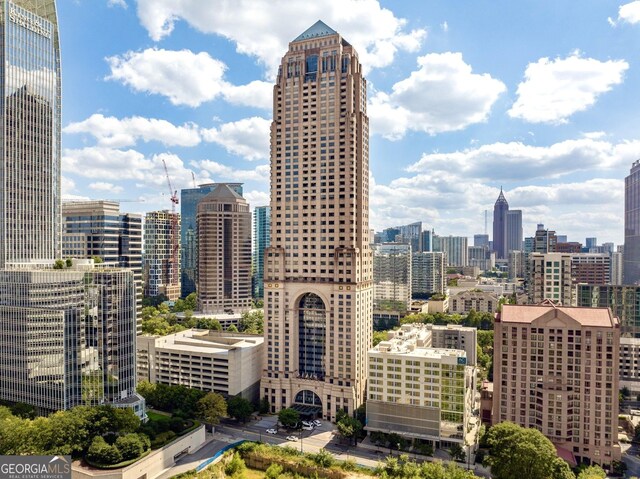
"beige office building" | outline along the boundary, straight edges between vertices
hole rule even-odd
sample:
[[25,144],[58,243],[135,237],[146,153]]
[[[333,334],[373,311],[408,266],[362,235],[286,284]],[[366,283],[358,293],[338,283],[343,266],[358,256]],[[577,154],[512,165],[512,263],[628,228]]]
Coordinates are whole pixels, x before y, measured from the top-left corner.
[[621,451],[617,440],[620,330],[618,321],[607,308],[581,308],[556,306],[548,302],[541,305],[503,305],[502,312],[496,316],[494,335],[494,378],[493,405],[494,423],[509,421],[539,430],[559,448],[574,456],[576,462],[589,462],[608,465],[614,460],[620,460]]
[[267,344],[262,381],[262,396],[268,399],[274,412],[291,405],[309,414],[334,419],[338,410],[343,409],[350,415],[364,400],[367,372],[367,352],[372,342],[372,261],[370,247],[368,184],[369,175],[368,120],[366,113],[366,85],[356,51],[341,35],[319,21],[290,43],[281,63],[274,91],[274,109],[271,133],[271,244],[265,254],[265,340]]
[[205,391],[212,391],[231,396],[240,395],[252,401],[258,401],[264,340],[262,336],[203,330],[191,329],[174,334],[165,336],[138,336],[137,341],[137,365],[138,379],[156,383],[181,385]]
[[252,306],[251,283],[251,215],[248,202],[226,184],[218,184],[212,192],[200,200],[197,209],[197,229],[198,241],[197,274],[198,309],[204,314],[233,313],[248,311]]
[[574,291],[572,277],[572,255],[568,253],[531,253],[529,256],[529,268],[528,287],[529,302],[532,304],[538,304],[545,300],[550,300],[558,304],[569,306],[573,305],[574,297]]

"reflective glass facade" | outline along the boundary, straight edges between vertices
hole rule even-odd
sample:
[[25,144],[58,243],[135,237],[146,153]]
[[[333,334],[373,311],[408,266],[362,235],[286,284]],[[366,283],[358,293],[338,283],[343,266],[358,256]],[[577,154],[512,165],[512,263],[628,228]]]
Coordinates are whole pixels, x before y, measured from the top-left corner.
[[270,244],[270,206],[262,206],[254,208],[253,219],[253,242],[252,265],[252,291],[255,298],[264,298],[264,251]]
[[632,165],[630,173],[625,179],[625,232],[624,255],[624,284],[640,284],[640,159]]
[[[196,291],[197,252],[198,254],[196,225],[197,207],[199,201],[214,190],[217,185],[215,182],[208,184],[203,184],[196,188],[185,189],[181,190],[181,196],[180,200],[181,208],[181,264],[180,268],[181,284],[181,296],[184,297]],[[242,183],[227,183],[228,186],[239,195],[243,195]]]
[[4,197],[0,204],[0,267],[8,263],[51,259],[60,256],[60,70],[60,60],[56,14],[53,0],[26,0],[11,2],[3,0],[0,18],[0,33],[3,59],[0,80],[4,96],[0,111],[4,136],[0,142],[0,184]]

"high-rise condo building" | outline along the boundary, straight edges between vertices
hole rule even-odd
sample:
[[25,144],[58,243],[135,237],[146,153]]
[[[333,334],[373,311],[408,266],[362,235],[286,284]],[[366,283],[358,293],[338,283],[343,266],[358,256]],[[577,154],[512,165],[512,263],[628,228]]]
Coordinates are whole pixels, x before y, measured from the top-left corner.
[[528,259],[529,263],[527,287],[529,298],[529,303],[534,304],[538,304],[545,300],[550,300],[557,304],[568,306],[573,305],[573,297],[574,291],[572,277],[572,257],[570,254],[558,253],[549,253],[545,254],[537,253],[531,253]]
[[426,299],[431,295],[436,293],[440,294],[444,293],[446,281],[445,280],[446,274],[444,252],[421,252],[412,254],[412,295]]
[[501,188],[499,196],[494,205],[493,220],[493,250],[496,254],[496,259],[505,259],[507,256],[507,213],[510,208]]
[[557,245],[558,241],[557,239],[556,232],[552,230],[545,229],[543,224],[538,224],[533,243],[533,251],[539,253],[550,253],[557,252]]
[[523,238],[522,215],[522,210],[508,210],[506,218],[506,254],[505,258],[508,258],[509,251],[517,251],[522,249]]
[[640,338],[640,286],[632,285],[578,284],[576,286],[576,298],[577,306],[582,307],[591,307],[610,308],[614,316],[619,319],[621,332],[621,337]]
[[[98,257],[109,265],[133,270],[136,283],[138,315],[142,306],[142,218],[141,214],[121,213],[119,203],[115,201],[96,200],[94,201],[79,201],[63,202],[62,207],[62,255],[66,258],[91,258]],[[138,330],[140,334],[141,323],[139,320]]]
[[222,182],[198,203],[197,215],[198,249],[197,276],[198,310],[206,314],[229,313],[237,313],[249,310],[252,304],[251,285],[251,215],[248,202],[227,185]]
[[61,107],[60,56],[56,8],[54,0],[2,0],[0,37],[3,72],[0,81],[5,96],[0,108],[3,133],[0,143],[0,327],[0,400],[28,403],[45,412],[73,407],[77,405],[113,404],[119,407],[133,407],[140,415],[144,414],[144,402],[135,392],[136,295],[133,272],[106,265],[95,267],[92,260],[72,259],[62,261],[60,174],[60,115]]
[[463,267],[468,265],[468,238],[460,236],[445,236],[433,235],[433,251],[445,252],[445,259],[447,266],[458,267]]
[[410,245],[401,243],[383,243],[372,246],[373,252],[374,307],[374,315],[379,311],[386,311],[391,310],[405,313],[409,309],[412,295],[412,257]]
[[168,300],[175,300],[180,297],[179,260],[179,233],[175,234],[174,228],[180,228],[180,218],[178,213],[174,213],[167,210],[146,212],[144,226],[144,254],[143,259],[144,281],[144,296],[151,297],[165,295]]
[[523,426],[537,429],[554,443],[564,457],[573,455],[578,463],[587,462],[608,466],[615,460],[620,460],[621,453],[618,441],[618,417],[620,324],[607,308],[585,308],[561,307],[550,304],[524,306],[505,304],[497,315],[494,330],[494,382],[493,401],[494,423],[510,421]]
[[487,234],[474,234],[474,242],[473,246],[478,247],[488,247],[489,245],[489,235]]
[[264,296],[264,254],[265,250],[270,244],[270,206],[260,206],[254,208],[253,216],[252,253],[252,291],[254,298],[262,299]]
[[261,395],[269,400],[273,413],[290,406],[334,420],[339,409],[350,415],[364,402],[367,371],[367,352],[372,343],[372,261],[369,243],[369,142],[368,118],[366,112],[366,84],[356,51],[340,34],[319,21],[291,42],[281,62],[274,91],[274,108],[271,132],[271,244],[265,255],[265,340],[267,344]]
[[[196,291],[196,277],[198,250],[196,225],[197,207],[199,201],[214,190],[217,185],[216,183],[206,183],[193,188],[183,189],[181,191],[180,203],[181,207],[180,258],[180,274],[181,296],[185,297]],[[225,183],[239,195],[243,197],[243,192],[242,183]]]
[[624,253],[624,267],[623,272],[624,284],[640,284],[640,160],[636,160],[631,167],[630,173],[625,179],[625,230]]

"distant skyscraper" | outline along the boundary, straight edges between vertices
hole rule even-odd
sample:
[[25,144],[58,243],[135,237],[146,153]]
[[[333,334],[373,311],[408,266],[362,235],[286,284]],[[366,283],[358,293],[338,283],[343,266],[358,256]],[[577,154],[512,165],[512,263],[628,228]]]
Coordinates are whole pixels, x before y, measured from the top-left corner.
[[136,297],[133,271],[94,267],[92,260],[62,261],[60,173],[60,124],[61,98],[59,37],[55,2],[51,0],[18,0],[14,2],[2,1],[0,21],[0,60],[3,66],[0,82],[4,96],[0,109],[3,134],[0,140],[0,331],[0,400],[30,404],[45,412],[85,405],[111,404],[134,408],[140,415],[144,414],[144,401],[136,395],[135,354],[136,328]]
[[290,43],[281,64],[274,89],[274,107],[271,131],[271,245],[265,253],[265,334],[268,334],[261,395],[270,401],[272,413],[290,406],[333,420],[341,409],[350,416],[364,402],[367,373],[367,353],[372,343],[372,261],[369,243],[369,127],[366,112],[366,84],[355,49],[335,31],[319,21]]
[[175,256],[172,250],[172,222],[177,221],[180,227],[179,214],[165,211],[155,211],[146,213],[144,225],[144,255],[143,259],[144,281],[144,296],[153,297],[163,294],[170,300],[177,300],[180,295],[179,262],[175,265],[173,260]]
[[270,244],[270,206],[260,206],[254,208],[253,219],[253,233],[252,237],[253,241],[252,264],[252,290],[254,298],[264,298],[264,254],[265,250]]
[[433,235],[433,251],[440,251],[445,253],[445,255],[447,266],[458,267],[463,267],[468,265],[468,238],[459,236],[443,236]]
[[554,231],[545,229],[543,224],[538,224],[534,239],[533,251],[541,254],[556,252],[557,241],[557,237]]
[[249,310],[252,302],[251,291],[251,215],[248,202],[225,184],[218,184],[215,189],[198,203],[197,223],[198,241],[197,283],[198,301],[198,310],[209,315],[229,312],[237,313]]
[[624,254],[624,284],[640,284],[640,160],[636,160],[631,167],[630,173],[625,179],[625,231]]
[[421,252],[412,254],[412,294],[416,297],[426,297],[432,294],[439,293],[444,293],[445,285],[445,260],[443,252]]
[[489,235],[487,234],[475,234],[474,237],[474,246],[479,247],[488,246],[489,244]]
[[[196,271],[198,250],[197,245],[196,219],[198,202],[208,194],[212,192],[218,184],[209,182],[208,184],[202,184],[195,188],[182,189],[180,202],[181,208],[181,256],[180,260],[181,296],[184,297],[196,291]],[[242,183],[225,183],[241,196],[243,195]]]
[[399,237],[394,240],[395,242],[406,243],[410,245],[413,252],[419,251],[423,251],[422,240],[422,222],[416,222],[411,224],[398,227],[400,231]]
[[412,293],[412,259],[411,248],[410,244],[392,243],[384,243],[374,246],[373,251],[374,306],[374,315],[376,310],[390,310],[406,312],[410,305]]
[[508,210],[506,218],[506,241],[507,259],[509,251],[517,251],[522,249],[523,238],[522,215],[522,210]]
[[611,284],[616,285],[623,285],[623,261],[624,257],[622,252],[614,252],[611,256]]
[[587,237],[585,240],[585,247],[587,248],[588,252],[592,249],[590,248],[595,248],[597,245],[597,238],[595,237]]
[[493,249],[496,253],[496,259],[503,259],[507,258],[507,213],[510,208],[501,188],[499,196],[494,205],[493,222]]
[[[431,252],[432,250],[433,244],[433,240],[432,238],[433,234],[432,230],[426,230],[422,231],[421,236],[422,236],[421,247],[422,247],[421,251],[424,252]],[[418,251],[414,251],[414,253],[416,252]]]

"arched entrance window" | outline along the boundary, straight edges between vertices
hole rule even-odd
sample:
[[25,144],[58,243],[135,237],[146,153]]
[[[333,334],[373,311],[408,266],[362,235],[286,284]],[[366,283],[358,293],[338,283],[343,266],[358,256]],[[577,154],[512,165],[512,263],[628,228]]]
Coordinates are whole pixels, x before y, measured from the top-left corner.
[[325,374],[324,361],[326,330],[326,313],[325,306],[321,298],[317,295],[313,293],[306,293],[301,298],[298,305],[299,337],[299,371],[301,376],[306,378],[322,380]]

